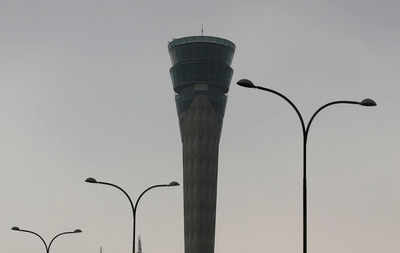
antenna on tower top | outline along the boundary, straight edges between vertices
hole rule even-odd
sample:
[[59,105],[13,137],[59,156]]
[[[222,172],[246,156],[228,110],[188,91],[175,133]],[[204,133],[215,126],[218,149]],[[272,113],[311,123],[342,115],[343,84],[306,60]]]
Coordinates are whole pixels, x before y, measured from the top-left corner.
[[202,25],[201,32],[201,36],[205,35],[204,34],[203,23]]

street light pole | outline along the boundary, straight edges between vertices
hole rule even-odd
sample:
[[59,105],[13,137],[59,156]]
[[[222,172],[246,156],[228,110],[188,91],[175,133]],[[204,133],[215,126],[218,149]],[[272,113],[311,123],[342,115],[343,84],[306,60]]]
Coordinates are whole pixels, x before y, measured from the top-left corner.
[[372,107],[377,105],[375,101],[369,98],[364,99],[361,102],[355,101],[340,100],[331,102],[324,105],[315,111],[306,125],[303,117],[299,110],[296,106],[288,97],[281,93],[277,91],[267,88],[261,86],[257,86],[253,84],[250,80],[246,79],[241,79],[236,83],[240,86],[248,88],[253,88],[269,92],[279,96],[289,103],[296,113],[300,121],[302,130],[303,140],[303,213],[303,253],[307,253],[307,161],[307,143],[311,124],[317,115],[324,109],[330,106],[340,104],[354,104],[358,105]]
[[133,236],[132,243],[132,253],[135,253],[135,243],[136,223],[136,213],[139,201],[145,193],[152,189],[162,187],[168,187],[179,186],[179,182],[173,181],[168,184],[163,184],[153,185],[149,187],[142,192],[137,199],[135,203],[134,203],[129,195],[124,189],[119,186],[112,183],[106,182],[98,181],[95,179],[90,177],[85,180],[85,182],[90,183],[107,185],[115,188],[119,190],[126,196],[129,201],[131,207],[132,213]]
[[40,239],[43,243],[45,247],[46,251],[46,253],[48,253],[50,252],[50,248],[55,239],[59,237],[60,236],[64,235],[69,234],[81,233],[83,231],[79,229],[73,230],[75,231],[71,231],[63,232],[58,234],[52,238],[49,244],[47,244],[45,240],[44,240],[42,236],[41,236],[37,233],[33,231],[22,229],[16,226],[12,227],[11,230],[15,231],[24,232],[28,233],[33,234],[40,238]]

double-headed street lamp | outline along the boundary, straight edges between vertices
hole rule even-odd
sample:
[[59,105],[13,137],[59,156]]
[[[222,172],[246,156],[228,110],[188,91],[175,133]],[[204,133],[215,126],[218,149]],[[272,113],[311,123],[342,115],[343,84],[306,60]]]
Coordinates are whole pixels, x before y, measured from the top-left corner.
[[63,232],[58,234],[52,238],[49,244],[46,243],[42,236],[41,237],[38,233],[28,230],[18,228],[20,227],[15,226],[11,228],[11,230],[16,231],[30,233],[35,235],[40,238],[44,245],[46,250],[46,253],[48,253],[50,252],[50,248],[55,239],[59,237],[60,236],[64,235],[69,234],[81,233],[83,231],[79,229],[73,230],[75,231],[71,231]]
[[170,187],[179,186],[179,182],[173,181],[168,184],[163,184],[153,185],[144,190],[139,196],[134,205],[131,198],[127,192],[119,186],[111,183],[106,182],[98,181],[96,179],[89,177],[84,181],[88,183],[99,184],[107,185],[116,188],[122,192],[128,199],[130,203],[132,211],[133,232],[133,236],[132,245],[133,243],[132,249],[132,253],[135,253],[135,245],[136,215],[137,207],[140,200],[145,193],[152,189],[162,187]]
[[299,110],[291,100],[280,92],[267,88],[261,86],[257,86],[253,84],[250,80],[246,79],[242,79],[237,82],[238,85],[243,87],[250,88],[258,89],[272,93],[282,98],[291,105],[291,106],[296,112],[299,118],[301,124],[303,136],[303,253],[307,253],[307,192],[306,161],[307,143],[309,132],[310,127],[312,122],[318,113],[322,110],[330,106],[338,104],[352,104],[370,107],[377,105],[375,101],[369,98],[367,98],[361,101],[354,101],[340,100],[331,102],[324,105],[315,111],[306,125],[303,117]]

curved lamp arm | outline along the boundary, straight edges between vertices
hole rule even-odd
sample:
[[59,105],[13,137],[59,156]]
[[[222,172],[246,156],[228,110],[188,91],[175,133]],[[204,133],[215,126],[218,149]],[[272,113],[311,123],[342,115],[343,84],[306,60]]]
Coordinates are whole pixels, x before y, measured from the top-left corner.
[[377,105],[375,101],[369,98],[367,98],[361,101],[362,102],[354,101],[340,100],[331,102],[324,105],[319,108],[311,117],[306,127],[304,121],[304,120],[300,112],[293,102],[286,96],[279,92],[271,89],[260,86],[257,86],[253,84],[250,80],[246,79],[241,79],[236,83],[240,86],[248,88],[254,88],[270,92],[279,96],[289,103],[291,106],[296,112],[301,122],[304,138],[305,142],[312,122],[318,113],[325,108],[332,105],[339,104],[355,104],[368,107],[375,106]]
[[115,188],[122,192],[127,198],[129,201],[131,207],[132,213],[132,218],[133,234],[133,238],[132,245],[133,243],[132,249],[132,253],[135,253],[135,235],[136,209],[131,198],[127,192],[124,189],[117,185],[111,183],[99,181],[93,178],[87,178],[84,182],[99,184],[107,185]]
[[296,106],[288,97],[281,93],[275,90],[267,88],[261,86],[257,86],[253,84],[253,82],[247,79],[242,79],[237,82],[237,84],[240,86],[247,88],[253,88],[258,89],[272,93],[282,98],[287,102],[290,104],[290,105],[295,111],[300,121],[302,129],[304,139],[306,138],[305,133],[306,135],[306,128],[304,120],[299,110]]
[[326,104],[322,106],[317,110],[314,113],[311,117],[308,123],[305,131],[306,135],[307,137],[311,124],[316,116],[320,112],[324,109],[330,106],[338,104],[355,104],[360,105],[360,102],[356,101],[338,100],[339,101],[334,101]]
[[[142,198],[144,194],[152,189],[161,187],[165,187],[178,186],[179,184],[180,183],[174,181],[168,184],[159,184],[153,185],[149,187],[141,193],[137,199],[136,198],[135,208],[135,212],[136,212],[140,199]],[[133,234],[133,238],[134,244],[132,245],[135,245],[135,225],[133,229],[134,230]],[[136,222],[136,218],[133,222],[135,223]],[[132,249],[135,249],[135,246],[133,246],[134,248]]]
[[137,207],[140,200],[144,194],[152,189],[162,187],[169,187],[172,185],[168,184],[160,184],[156,185],[153,185],[144,190],[139,196],[136,201],[135,206],[135,212],[137,209]]
[[18,227],[12,227],[12,230],[15,231],[24,232],[28,233],[33,234],[40,238],[40,239],[43,243],[46,249],[46,252],[48,252],[48,248],[47,244],[43,238],[42,236],[41,236],[37,233],[33,231],[22,229],[21,229]]
[[136,208],[135,208],[132,200],[128,193],[122,188],[119,186],[111,183],[99,181],[96,181],[96,183],[106,185],[111,186],[118,189],[119,190],[126,196],[130,203],[133,214],[136,212]]
[[79,229],[75,229],[77,230],[64,232],[58,234],[54,237],[53,238],[50,242],[47,249],[48,249],[48,253],[50,250],[50,248],[55,239],[62,235],[71,234],[83,232]]
[[306,129],[304,120],[302,115],[301,114],[299,110],[296,106],[288,97],[281,93],[277,91],[267,88],[260,86],[254,86],[254,88],[262,90],[267,91],[276,95],[277,95],[282,98],[291,105],[291,107],[295,110],[300,121],[303,132],[304,135],[306,133]]

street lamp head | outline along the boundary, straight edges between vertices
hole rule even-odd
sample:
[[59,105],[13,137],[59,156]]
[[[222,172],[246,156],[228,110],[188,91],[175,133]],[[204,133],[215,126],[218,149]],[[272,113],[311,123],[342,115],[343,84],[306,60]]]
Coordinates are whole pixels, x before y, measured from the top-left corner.
[[248,88],[254,88],[256,87],[250,80],[246,79],[242,79],[240,80],[236,83],[240,86]]
[[85,182],[90,183],[97,183],[97,180],[91,177],[90,177],[86,179]]
[[77,233],[81,233],[83,231],[80,229],[76,229],[72,232]]
[[19,227],[15,226],[14,226],[10,229],[14,231],[18,231],[21,229]]
[[178,186],[181,184],[177,183],[179,182],[173,181],[169,183],[169,186]]
[[377,106],[376,102],[373,100],[369,98],[367,98],[363,100],[360,102],[360,105],[365,106],[371,107],[373,106]]

